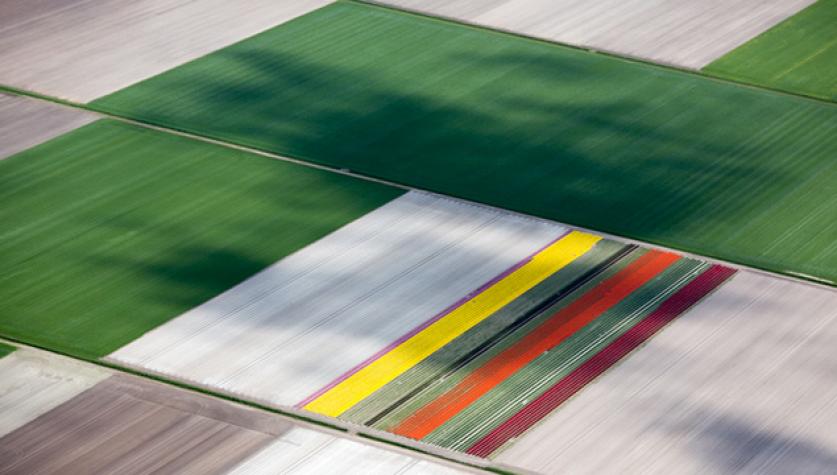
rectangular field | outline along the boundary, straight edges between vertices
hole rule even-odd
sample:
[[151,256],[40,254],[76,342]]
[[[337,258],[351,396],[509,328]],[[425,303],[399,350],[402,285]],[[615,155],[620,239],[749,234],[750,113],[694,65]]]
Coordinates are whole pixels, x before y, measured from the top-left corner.
[[813,2],[815,0],[729,0],[723,1],[661,0],[381,0],[384,4],[481,25],[586,48],[591,48],[686,68],[698,69],[764,31]]
[[106,355],[158,325],[218,295],[271,264],[400,195],[403,191],[327,172],[315,170],[114,121],[102,120],[0,161],[0,256],[5,270],[0,278],[0,334],[85,358]]
[[524,260],[566,232],[564,227],[441,197],[411,192],[381,207],[279,262],[217,297],[193,309],[110,355],[111,361],[278,406],[294,406],[399,339],[409,329],[416,328],[452,306],[462,298]]
[[707,66],[704,70],[715,75],[837,102],[837,0],[819,0],[815,4]]
[[98,108],[140,119],[472,200],[757,267],[832,283],[837,282],[837,193],[833,185],[837,180],[837,106],[713,80],[690,74],[350,2],[339,2],[93,103]]
[[168,0],[103,0],[92,2],[81,0],[43,0],[39,1],[0,1],[0,65],[0,83],[80,102],[86,102],[155,75],[329,3],[329,0],[243,0],[232,3],[225,0],[195,0],[184,2],[172,2]]

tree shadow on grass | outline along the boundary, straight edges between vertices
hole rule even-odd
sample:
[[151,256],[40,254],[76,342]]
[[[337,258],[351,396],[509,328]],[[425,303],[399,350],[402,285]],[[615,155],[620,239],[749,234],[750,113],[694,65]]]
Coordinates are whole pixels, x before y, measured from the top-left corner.
[[[688,233],[709,226],[714,234],[736,230],[752,210],[745,206],[731,207],[727,201],[742,192],[748,202],[767,200],[772,191],[785,189],[799,179],[768,163],[737,159],[760,154],[762,145],[725,139],[724,127],[717,124],[723,113],[691,114],[690,106],[706,109],[707,81],[691,78],[658,82],[642,80],[660,73],[645,66],[619,63],[617,67],[584,57],[585,53],[537,49],[508,52],[490,46],[483,52],[467,47],[439,51],[440,58],[398,58],[396,46],[387,62],[342,67],[340,57],[331,63],[288,46],[271,51],[261,41],[222,50],[200,61],[138,86],[140,101],[127,107],[128,115],[311,161],[561,221],[664,243],[680,240],[689,248],[705,241]],[[451,73],[417,69],[412,62],[450,65]]]

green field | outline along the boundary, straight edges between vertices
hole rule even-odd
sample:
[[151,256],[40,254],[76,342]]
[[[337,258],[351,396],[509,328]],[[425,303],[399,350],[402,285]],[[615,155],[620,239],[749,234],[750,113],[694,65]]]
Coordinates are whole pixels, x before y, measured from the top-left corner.
[[1,343],[0,344],[0,358],[1,358],[15,351],[15,348],[11,346]]
[[818,2],[707,66],[704,71],[719,76],[833,101],[837,101],[837,0],[819,0]]
[[0,332],[8,337],[84,357],[98,357],[109,353],[158,325],[211,298],[272,263],[399,195],[400,190],[121,123],[104,119],[0,162],[0,258],[4,271],[0,279]]
[[713,80],[705,77],[355,3],[340,2],[97,101],[95,107],[136,118],[506,208],[780,272],[837,282],[837,106]]

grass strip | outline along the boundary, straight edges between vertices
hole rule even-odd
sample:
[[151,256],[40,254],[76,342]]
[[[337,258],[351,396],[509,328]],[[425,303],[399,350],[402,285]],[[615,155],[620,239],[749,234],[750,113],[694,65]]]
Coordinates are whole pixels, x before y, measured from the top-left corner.
[[17,349],[16,348],[12,346],[4,344],[5,343],[0,342],[0,358],[4,357],[13,352]]
[[837,0],[820,0],[814,4],[725,55],[704,68],[704,72],[721,77],[837,102]]

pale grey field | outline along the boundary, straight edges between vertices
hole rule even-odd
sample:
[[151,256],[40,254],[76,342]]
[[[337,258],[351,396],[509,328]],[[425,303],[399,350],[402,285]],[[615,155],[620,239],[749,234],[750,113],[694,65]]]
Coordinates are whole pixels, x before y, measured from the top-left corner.
[[373,442],[359,441],[297,423],[280,416],[133,376],[122,374],[38,350],[21,348],[0,360],[0,474],[57,473],[171,473],[302,474],[335,473],[345,474],[396,473],[408,475],[470,473],[474,471]]
[[384,0],[377,2],[429,14],[442,16],[540,38],[693,69],[699,69],[805,7],[816,0],[569,0]]
[[0,83],[80,102],[87,102],[150,77],[330,3],[330,0],[196,0],[185,2],[172,2],[168,0],[44,0],[36,1],[0,0]]
[[566,229],[562,226],[429,194],[410,192],[284,259],[232,289],[152,331],[110,355],[108,360],[187,381],[206,387],[277,406],[294,406],[417,326],[425,322],[562,234]]
[[444,475],[467,472],[446,465],[416,458],[404,453],[381,449],[380,447],[330,435],[322,432],[297,427],[285,434],[279,439],[232,470],[230,475],[272,474],[317,475],[327,473],[346,475],[388,474],[411,475]]
[[497,456],[497,461],[544,473],[835,473],[837,467],[837,353],[833,350],[837,333],[837,291],[811,286],[743,271],[620,363]]
[[25,97],[8,95],[0,93],[0,160],[53,138],[98,119],[95,114],[69,108]]
[[33,420],[42,414],[56,407],[108,377],[110,373],[88,364],[80,363],[70,359],[25,349],[20,349],[0,359],[0,437],[5,435]]

